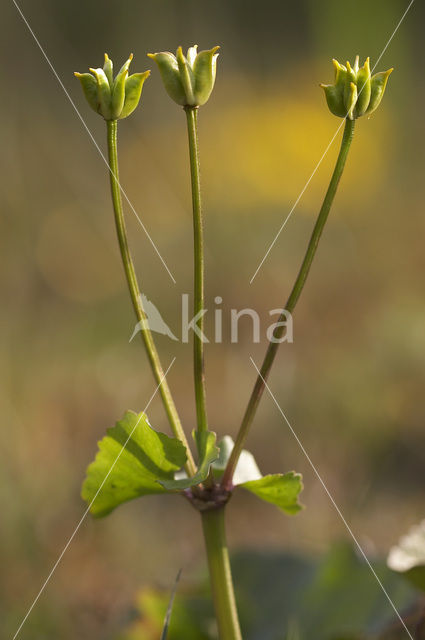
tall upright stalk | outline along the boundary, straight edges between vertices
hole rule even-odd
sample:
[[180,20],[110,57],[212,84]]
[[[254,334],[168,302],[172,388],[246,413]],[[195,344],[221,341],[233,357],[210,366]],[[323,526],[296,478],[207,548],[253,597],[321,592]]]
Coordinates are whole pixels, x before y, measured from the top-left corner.
[[[286,312],[293,313],[308,276],[319,242],[321,235],[329,214],[344,168],[353,137],[355,121],[346,118],[344,132],[339,153],[331,180],[311,236],[308,247],[299,272],[283,312],[279,318],[279,323],[283,323],[286,319]],[[264,360],[254,386],[230,457],[222,479],[222,487],[229,489],[232,485],[232,480],[235,469],[261,398],[273,363],[284,331],[284,323],[274,330],[274,340],[269,343]]]
[[191,179],[194,241],[194,314],[196,325],[194,333],[194,375],[197,427],[200,432],[208,430],[208,425],[206,403],[205,372],[204,365],[204,346],[202,338],[204,334],[204,262],[203,229],[200,177],[197,118],[198,108],[189,106],[185,108],[187,120],[187,125],[189,148]]
[[[104,502],[99,509],[92,509],[95,500],[133,433],[137,423],[111,467],[108,435],[99,445],[99,453],[88,469],[82,493],[94,515],[104,515],[129,498],[129,492],[125,484],[126,477],[131,488],[130,497],[150,494],[162,484],[164,491],[185,496],[201,514],[213,598],[220,640],[242,640],[237,611],[225,530],[225,507],[232,493],[234,472],[284,332],[286,314],[293,312],[307,279],[345,164],[354,132],[354,118],[373,112],[380,103],[391,70],[370,76],[369,58],[360,69],[358,57],[352,68],[348,62],[346,67],[334,60],[335,85],[323,85],[329,109],[337,116],[346,118],[341,146],[334,171],[314,228],[303,262],[287,302],[276,326],[255,384],[221,483],[214,476],[212,464],[217,458],[216,435],[208,430],[204,360],[204,250],[197,121],[198,108],[207,102],[214,87],[218,46],[199,52],[193,45],[184,56],[182,47],[178,47],[175,57],[171,52],[148,54],[158,65],[167,94],[186,111],[190,163],[194,240],[194,331],[193,358],[199,468],[195,466],[149,327],[128,243],[119,181],[117,147],[117,120],[128,117],[139,103],[143,84],[150,72],[128,75],[132,53],[114,79],[112,62],[106,54],[103,68],[90,68],[91,73],[77,74],[90,107],[106,120],[112,198],[121,257],[135,314],[142,327],[141,336],[173,432],[180,443],[174,443],[166,457],[166,465],[145,465],[144,458],[155,460],[162,441],[158,434],[150,443],[148,436],[143,460],[136,456],[134,465],[121,460],[123,466],[116,470],[119,483],[110,478]],[[288,479],[282,474],[276,474],[276,483],[271,487],[280,495],[275,499],[268,493],[259,497],[277,504],[289,513],[295,513],[298,494],[302,487],[300,475],[286,505],[280,501],[282,482]],[[182,461],[180,442],[187,449],[185,470],[189,478],[175,478],[171,468],[180,469]],[[109,468],[107,475],[101,475],[107,463]],[[145,473],[138,473],[137,462]],[[151,466],[158,467],[157,472],[151,470]]]
[[[208,429],[204,364],[204,345],[203,341],[204,329],[204,263],[203,230],[200,177],[197,120],[197,107],[185,107],[187,119],[192,193],[194,239],[194,317],[199,331],[194,331],[194,373],[197,422],[198,430],[205,433]],[[201,511],[202,525],[209,570],[211,588],[220,640],[242,640],[235,598],[225,530],[225,507],[223,506]],[[207,490],[213,488],[214,483],[212,471],[204,484]]]
[[[146,321],[147,317],[144,310],[136,274],[128,243],[126,227],[123,211],[121,193],[119,182],[119,175],[117,145],[117,120],[107,120],[107,138],[110,173],[110,182],[117,234],[122,261],[131,298],[135,313],[139,322]],[[195,466],[179,416],[166,379],[152,335],[148,327],[144,325],[144,329],[140,332],[148,357],[155,379],[159,387],[159,391],[170,425],[175,436],[181,440],[187,449],[187,461],[185,468],[189,476],[195,475]]]
[[208,510],[201,513],[209,570],[211,587],[220,640],[242,640],[235,600],[225,529],[225,506],[214,509]]

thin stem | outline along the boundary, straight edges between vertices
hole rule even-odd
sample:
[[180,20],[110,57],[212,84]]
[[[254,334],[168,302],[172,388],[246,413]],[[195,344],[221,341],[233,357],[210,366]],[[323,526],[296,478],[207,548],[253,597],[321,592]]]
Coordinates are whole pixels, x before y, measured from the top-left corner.
[[282,325],[276,327],[273,336],[274,340],[269,343],[264,360],[252,392],[238,433],[237,438],[222,479],[222,486],[228,489],[232,487],[232,479],[237,463],[263,392],[285,328],[286,313],[293,313],[308,276],[319,242],[324,227],[341,178],[354,133],[354,120],[346,119],[344,132],[339,153],[331,180],[311,236],[307,250],[298,275],[283,312],[278,321]]
[[228,551],[225,530],[225,507],[215,509],[202,512],[202,522],[208,562],[211,587],[220,640],[242,640],[235,599]]
[[[124,269],[131,298],[138,322],[146,321],[147,317],[143,305],[137,278],[128,243],[126,227],[123,212],[121,193],[119,181],[117,146],[117,120],[107,121],[107,135],[111,190],[119,245]],[[159,386],[159,390],[173,433],[185,446],[187,450],[187,461],[185,468],[189,476],[195,475],[195,465],[167,381],[165,377],[153,339],[150,329],[146,327],[140,332],[155,379]]]
[[203,342],[204,330],[204,264],[203,231],[199,160],[197,118],[197,108],[186,107],[187,124],[190,160],[194,238],[194,316],[195,320],[194,343],[194,375],[197,424],[199,431],[208,431],[208,425],[206,403],[206,396],[204,362],[204,346]]

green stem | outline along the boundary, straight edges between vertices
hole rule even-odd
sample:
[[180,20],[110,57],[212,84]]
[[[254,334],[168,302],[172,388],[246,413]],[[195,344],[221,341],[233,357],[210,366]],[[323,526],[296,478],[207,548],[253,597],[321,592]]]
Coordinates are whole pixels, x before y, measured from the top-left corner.
[[[293,313],[308,276],[319,242],[324,227],[340,181],[353,137],[355,120],[346,119],[344,132],[339,153],[333,174],[315,225],[304,259],[294,285],[287,302],[278,322],[284,323],[286,319],[286,313]],[[264,360],[252,392],[238,433],[237,438],[222,479],[222,486],[228,489],[232,487],[232,479],[237,463],[263,392],[285,328],[283,323],[274,330],[274,340],[269,343]]]
[[203,529],[207,555],[212,593],[220,640],[242,640],[235,599],[228,551],[225,532],[225,508],[221,507],[216,509],[205,511],[201,513]]
[[204,327],[204,264],[203,231],[200,178],[197,119],[197,107],[186,107],[187,124],[190,160],[194,238],[194,317],[198,317],[196,324],[198,331],[194,331],[194,374],[197,426],[199,431],[208,431],[208,426],[206,404],[205,373],[204,368],[204,347],[203,343]]
[[[124,269],[133,306],[138,321],[143,323],[147,318],[143,306],[136,274],[129,248],[126,227],[123,212],[118,166],[117,143],[117,120],[109,120],[107,124],[107,136],[111,191],[118,239]],[[146,327],[140,332],[148,357],[155,379],[159,387],[159,391],[174,435],[181,440],[187,450],[187,461],[185,468],[189,476],[195,475],[195,466],[189,446],[184,432],[166,379],[158,355],[150,330]]]

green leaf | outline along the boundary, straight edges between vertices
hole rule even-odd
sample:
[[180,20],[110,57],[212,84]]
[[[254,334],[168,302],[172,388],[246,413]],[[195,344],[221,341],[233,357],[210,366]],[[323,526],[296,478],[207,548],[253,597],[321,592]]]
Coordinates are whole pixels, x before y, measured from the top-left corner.
[[145,495],[165,493],[166,489],[160,482],[173,479],[175,472],[183,467],[187,459],[185,446],[179,440],[157,432],[151,427],[145,414],[127,411],[122,420],[118,421],[115,426],[107,430],[107,434],[99,443],[99,450],[94,461],[89,465],[81,496],[89,503],[91,514],[100,517],[106,515],[123,502]]
[[253,493],[261,499],[277,506],[286,513],[292,515],[298,513],[303,507],[298,501],[298,496],[303,488],[302,479],[301,475],[294,472],[289,472],[285,474],[279,474],[267,475],[258,480],[249,481],[243,483],[239,486]]
[[195,430],[192,435],[197,444],[200,460],[197,472],[193,477],[174,480],[161,481],[161,483],[167,490],[183,490],[199,484],[206,480],[209,473],[210,467],[215,460],[219,457],[219,450],[216,444],[216,434],[210,431],[200,432]]

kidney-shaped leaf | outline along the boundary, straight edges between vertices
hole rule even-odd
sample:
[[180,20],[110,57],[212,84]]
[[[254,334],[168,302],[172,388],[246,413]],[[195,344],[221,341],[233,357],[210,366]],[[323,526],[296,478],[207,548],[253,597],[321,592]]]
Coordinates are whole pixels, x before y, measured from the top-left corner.
[[145,414],[126,411],[122,420],[118,421],[115,426],[107,430],[107,434],[98,444],[99,450],[94,461],[89,465],[82,489],[82,498],[89,503],[91,514],[100,517],[106,515],[123,502],[145,495],[163,493],[167,490],[159,483],[168,480],[173,480],[175,471],[183,467],[186,461],[186,449],[179,440],[157,432],[151,427]]
[[292,515],[298,513],[303,507],[298,501],[298,497],[303,488],[302,479],[300,474],[293,472],[289,472],[284,474],[278,474],[266,475],[260,479],[246,482],[239,485],[241,487],[251,492],[264,501],[274,504],[288,514]]

